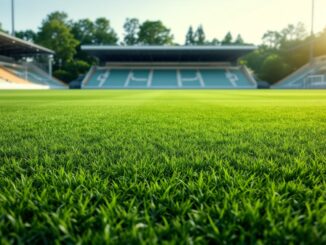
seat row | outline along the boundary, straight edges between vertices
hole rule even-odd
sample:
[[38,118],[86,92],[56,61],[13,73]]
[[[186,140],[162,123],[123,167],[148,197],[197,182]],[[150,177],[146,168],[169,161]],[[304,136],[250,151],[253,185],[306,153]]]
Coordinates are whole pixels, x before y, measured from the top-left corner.
[[156,69],[152,70],[146,69],[137,69],[133,70],[125,69],[97,69],[83,85],[84,88],[216,88],[251,88],[255,86],[249,78],[245,75],[241,69],[163,69]]

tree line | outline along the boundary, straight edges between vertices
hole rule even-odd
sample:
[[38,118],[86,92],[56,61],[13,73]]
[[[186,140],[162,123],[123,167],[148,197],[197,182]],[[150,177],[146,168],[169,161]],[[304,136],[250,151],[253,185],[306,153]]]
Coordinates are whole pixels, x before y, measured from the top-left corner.
[[254,71],[258,80],[266,81],[272,84],[276,82],[295,71],[310,61],[310,52],[311,44],[313,44],[313,53],[314,57],[326,55],[326,28],[321,32],[313,36],[309,35],[308,34],[305,27],[301,22],[296,25],[289,25],[285,28],[279,31],[267,31],[263,36],[261,45],[259,45],[257,50],[242,58],[240,62],[246,65]]
[[[75,21],[71,20],[65,12],[53,12],[44,19],[39,27],[38,31],[29,30],[17,31],[16,36],[25,40],[30,41],[48,48],[55,51],[54,62],[54,76],[66,82],[76,79],[79,75],[84,74],[88,71],[91,66],[97,64],[97,60],[81,50],[81,46],[86,44],[101,45],[181,45],[174,41],[174,37],[169,28],[164,25],[161,21],[155,21],[149,20],[141,22],[136,18],[127,18],[124,24],[124,33],[123,40],[120,41],[117,34],[111,25],[109,20],[104,17],[98,18],[94,21],[87,19],[82,19]],[[270,83],[274,83],[302,66],[309,61],[309,52],[310,44],[313,40],[315,45],[314,55],[318,56],[326,54],[326,29],[314,37],[308,35],[304,25],[301,22],[296,25],[289,25],[281,31],[267,31],[262,38],[262,43],[255,52],[241,58],[240,63],[246,65],[253,70],[256,76],[257,80],[262,80]],[[207,40],[203,26],[200,25],[194,29],[191,25],[186,33],[184,45],[248,45],[243,39],[240,34],[234,36],[229,31],[221,41],[214,37],[212,40]],[[0,30],[3,30],[0,22]]]

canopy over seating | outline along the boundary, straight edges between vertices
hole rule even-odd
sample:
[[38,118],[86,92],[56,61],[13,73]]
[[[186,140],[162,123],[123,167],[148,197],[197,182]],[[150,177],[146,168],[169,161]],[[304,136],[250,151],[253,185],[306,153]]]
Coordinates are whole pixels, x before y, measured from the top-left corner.
[[236,62],[241,57],[255,50],[256,46],[208,46],[110,46],[102,45],[98,46],[92,45],[85,45],[81,48],[86,52],[97,57],[104,62]]
[[47,55],[53,55],[54,51],[21,39],[14,37],[2,32],[0,32],[0,55],[2,56],[13,57],[17,57],[32,56],[40,54]]

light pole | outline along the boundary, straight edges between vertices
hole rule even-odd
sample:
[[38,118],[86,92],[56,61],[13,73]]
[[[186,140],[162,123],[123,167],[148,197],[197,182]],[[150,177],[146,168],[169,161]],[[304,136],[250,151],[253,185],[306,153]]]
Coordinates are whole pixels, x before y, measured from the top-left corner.
[[311,35],[310,39],[311,37],[310,46],[310,62],[313,63],[314,55],[314,26],[315,10],[315,0],[312,0],[311,17]]
[[13,0],[11,2],[12,16],[12,36],[15,36],[15,1]]

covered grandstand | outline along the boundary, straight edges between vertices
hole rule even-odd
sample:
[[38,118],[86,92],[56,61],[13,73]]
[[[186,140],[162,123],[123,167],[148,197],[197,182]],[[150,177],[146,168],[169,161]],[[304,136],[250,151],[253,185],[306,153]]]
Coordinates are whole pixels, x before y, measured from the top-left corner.
[[250,89],[258,87],[255,80],[248,69],[244,66],[240,66],[237,62],[240,57],[256,49],[257,48],[253,46],[153,46],[82,46],[83,50],[96,57],[100,60],[101,65],[92,67],[82,83],[82,88],[89,89],[197,89]]
[[[42,56],[46,57],[51,61],[54,52],[48,49],[9,35],[5,33],[0,32],[0,89],[41,89],[66,88],[66,85],[60,81],[54,78],[48,73],[42,69],[39,65],[34,62],[34,58]],[[52,64],[49,61],[49,67]]]
[[287,77],[283,79],[279,82],[273,85],[272,88],[277,89],[326,89],[326,56],[322,56],[314,59],[313,61],[307,64]]

